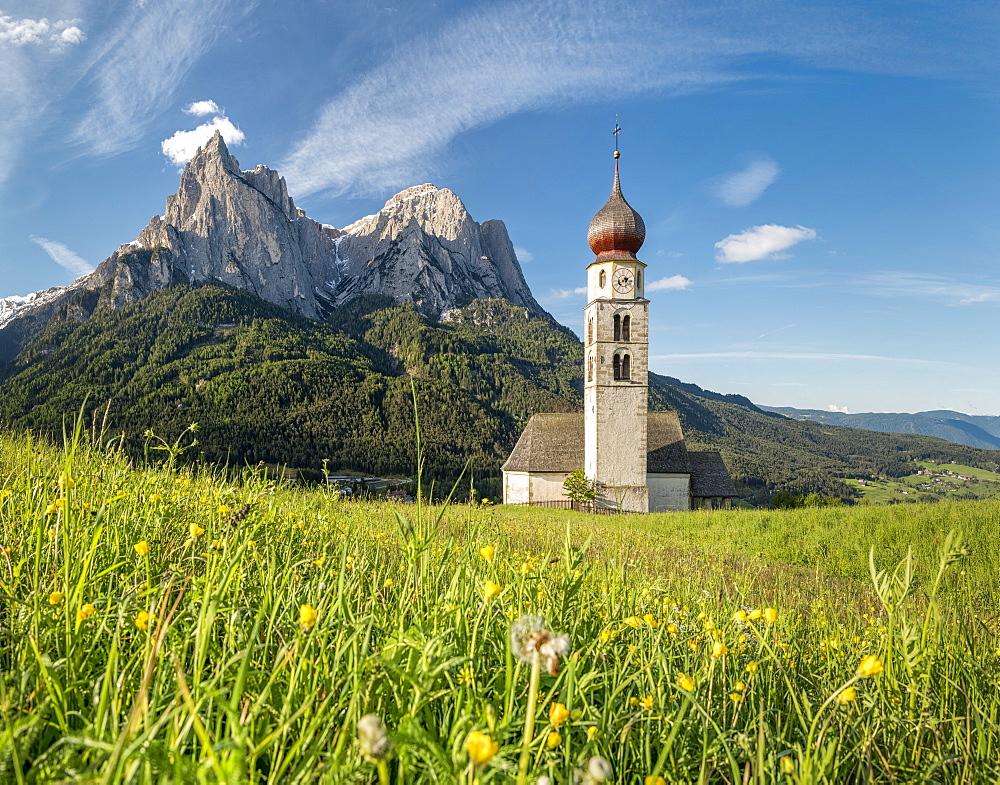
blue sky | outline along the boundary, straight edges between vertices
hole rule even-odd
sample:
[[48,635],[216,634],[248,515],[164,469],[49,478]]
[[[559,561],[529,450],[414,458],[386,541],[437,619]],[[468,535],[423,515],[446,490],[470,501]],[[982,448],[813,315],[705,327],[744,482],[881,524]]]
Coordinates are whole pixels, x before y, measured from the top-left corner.
[[0,2],[0,297],[69,283],[137,235],[177,186],[179,163],[217,127],[245,169],[262,162],[282,172],[297,203],[316,219],[341,227],[377,209],[397,190],[426,181],[456,191],[476,220],[504,219],[535,297],[559,320],[580,332],[588,223],[611,190],[614,115],[621,116],[622,189],[649,229],[640,258],[649,265],[652,369],[714,390],[744,394],[758,403],[856,411],[912,411],[942,408],[1000,416],[1000,368],[995,347],[1000,315],[1000,57],[1000,4],[993,2],[780,2],[776,0],[593,2],[562,0],[408,3],[205,0]]

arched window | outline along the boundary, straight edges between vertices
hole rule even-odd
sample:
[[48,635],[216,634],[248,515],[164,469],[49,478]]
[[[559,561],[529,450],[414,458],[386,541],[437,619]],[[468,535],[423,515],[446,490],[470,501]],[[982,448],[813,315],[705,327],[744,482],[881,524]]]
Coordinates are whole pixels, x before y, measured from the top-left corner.
[[606,272],[603,268],[599,274],[599,288],[604,289],[606,285],[607,279]]
[[625,341],[630,341],[630,315],[625,315],[622,320],[621,336],[620,340]]
[[587,376],[587,381],[593,381],[594,369],[594,357],[592,354],[588,357]]
[[594,337],[594,320],[591,316],[588,321],[588,339],[587,337],[588,344],[593,343]]
[[641,296],[642,290],[642,270],[637,268],[636,273],[636,293]]
[[630,355],[626,353],[622,355],[621,364],[621,374],[620,378],[623,380],[630,380]]
[[614,336],[613,340],[616,342],[622,340],[621,335],[621,318],[619,314],[615,314],[613,318],[613,332]]
[[614,380],[621,380],[621,359],[619,355],[615,354],[613,358],[613,376]]

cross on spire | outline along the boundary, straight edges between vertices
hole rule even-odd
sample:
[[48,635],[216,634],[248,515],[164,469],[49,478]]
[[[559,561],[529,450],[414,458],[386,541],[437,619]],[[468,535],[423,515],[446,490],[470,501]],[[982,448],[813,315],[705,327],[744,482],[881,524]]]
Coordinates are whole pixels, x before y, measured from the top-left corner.
[[617,160],[620,155],[618,147],[618,135],[621,130],[618,120],[618,115],[616,115],[615,124],[613,133],[615,140],[615,146],[614,157],[616,160],[616,167],[617,165]]

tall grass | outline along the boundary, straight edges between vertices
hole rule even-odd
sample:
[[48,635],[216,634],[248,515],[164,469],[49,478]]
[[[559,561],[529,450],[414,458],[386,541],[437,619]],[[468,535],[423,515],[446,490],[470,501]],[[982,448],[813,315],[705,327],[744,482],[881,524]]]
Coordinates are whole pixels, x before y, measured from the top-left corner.
[[[611,762],[615,782],[1000,781],[997,609],[989,573],[998,555],[996,502],[781,513],[707,513],[601,518],[550,511],[461,506],[419,509],[338,499],[323,491],[304,491],[249,472],[239,479],[175,468],[135,468],[119,455],[76,438],[59,450],[22,435],[0,435],[0,782],[514,782],[524,758],[525,781],[569,782],[597,756]],[[525,616],[536,617],[533,635],[567,638],[568,650],[551,673],[540,655],[511,650],[510,625]],[[387,726],[391,749],[358,735],[358,721],[373,713]]]

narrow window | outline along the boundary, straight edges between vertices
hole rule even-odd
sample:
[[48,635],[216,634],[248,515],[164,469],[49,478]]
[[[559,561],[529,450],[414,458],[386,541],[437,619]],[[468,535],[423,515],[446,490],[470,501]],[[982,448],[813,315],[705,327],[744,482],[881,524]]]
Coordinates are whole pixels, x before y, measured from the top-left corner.
[[594,358],[591,354],[588,359],[587,377],[587,381],[593,381],[594,365]]
[[606,272],[602,269],[599,275],[599,288],[604,289],[606,285]]
[[614,341],[617,342],[622,340],[621,335],[621,318],[619,314],[615,314],[613,318],[614,332]]
[[613,376],[614,380],[621,380],[621,363],[620,356],[616,354],[613,358]]
[[621,380],[630,380],[630,356],[627,354],[623,354],[621,362]]
[[630,341],[630,315],[625,315],[622,321],[621,338],[620,340],[625,341]]
[[590,317],[588,323],[588,344],[593,343],[594,337],[594,321],[593,317]]
[[637,268],[636,275],[636,291],[637,295],[641,296],[642,292],[642,270]]

